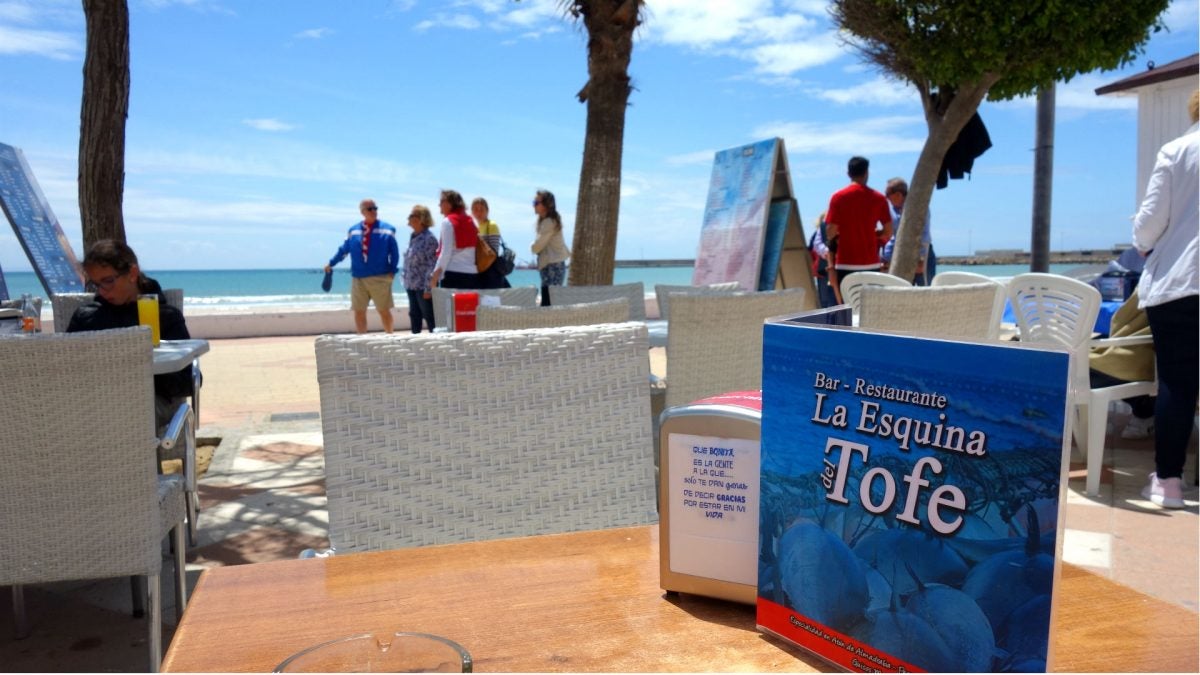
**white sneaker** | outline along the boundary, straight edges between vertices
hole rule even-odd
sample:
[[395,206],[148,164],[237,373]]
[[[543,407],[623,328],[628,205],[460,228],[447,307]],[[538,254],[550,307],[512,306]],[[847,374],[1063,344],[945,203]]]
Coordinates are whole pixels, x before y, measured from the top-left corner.
[[1150,483],[1142,491],[1142,496],[1153,503],[1165,508],[1180,509],[1185,508],[1186,505],[1182,497],[1182,480],[1178,478],[1159,479],[1156,473],[1149,474]]
[[1154,422],[1152,417],[1148,418],[1139,418],[1134,416],[1130,418],[1128,422],[1121,433],[1121,438],[1128,440],[1144,440],[1150,438],[1154,430]]

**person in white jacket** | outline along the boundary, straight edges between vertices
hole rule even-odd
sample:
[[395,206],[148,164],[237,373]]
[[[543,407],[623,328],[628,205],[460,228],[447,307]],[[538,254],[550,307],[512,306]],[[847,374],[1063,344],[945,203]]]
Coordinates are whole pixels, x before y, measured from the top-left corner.
[[1192,125],[1183,135],[1160,148],[1143,201],[1133,222],[1132,243],[1147,258],[1138,287],[1139,307],[1146,310],[1153,338],[1158,379],[1158,394],[1155,406],[1155,469],[1142,493],[1149,501],[1167,508],[1184,508],[1182,477],[1187,447],[1194,425],[1200,379],[1200,274],[1198,270],[1198,233],[1200,229],[1200,120],[1200,90],[1192,94],[1188,104]]

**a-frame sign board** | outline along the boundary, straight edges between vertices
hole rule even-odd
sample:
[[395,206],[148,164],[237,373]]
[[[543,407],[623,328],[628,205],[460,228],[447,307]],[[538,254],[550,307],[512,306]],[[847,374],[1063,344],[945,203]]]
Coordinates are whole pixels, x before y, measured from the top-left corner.
[[807,244],[792,188],[784,144],[782,138],[774,138],[716,153],[693,275],[693,285],[737,281],[742,289],[767,290],[786,288],[805,288],[815,304],[816,296]]
[[[47,294],[51,296],[62,293],[84,292],[84,281],[75,255],[20,149],[0,143],[0,204]],[[0,288],[8,295],[1,279]]]

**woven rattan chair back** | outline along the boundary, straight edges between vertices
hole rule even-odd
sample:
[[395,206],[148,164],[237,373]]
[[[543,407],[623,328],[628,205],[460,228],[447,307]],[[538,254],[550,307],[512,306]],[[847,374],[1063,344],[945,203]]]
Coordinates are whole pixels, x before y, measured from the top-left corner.
[[88,293],[61,293],[53,295],[51,299],[53,311],[53,325],[55,333],[65,333],[72,317],[77,308],[94,298],[94,294]]
[[645,302],[645,290],[642,282],[632,282],[634,283],[588,286],[549,286],[550,305],[565,305],[590,303],[619,298],[627,298],[629,303],[629,316],[621,320],[646,321]]
[[[149,331],[144,327],[60,335],[0,336],[0,380],[3,384],[6,424],[0,424],[0,445],[5,451],[0,467],[0,586],[139,575],[149,576],[151,668],[157,670],[161,656],[161,603],[158,578],[161,571],[161,541],[169,529],[175,528],[177,579],[182,567],[184,506],[182,483],[177,477],[158,477],[155,467],[154,399]],[[119,392],[120,405],[104,404],[114,392]]]
[[340,553],[645,524],[657,521],[649,407],[647,336],[644,324],[629,323],[498,332],[437,333],[388,337],[322,336],[316,340],[331,544]]
[[802,289],[786,290],[732,295],[676,295],[672,299],[667,348],[668,361],[667,384],[665,407],[671,407],[686,404],[701,398],[731,391],[761,389],[763,325],[766,318],[815,308],[813,299]]
[[976,340],[994,340],[998,338],[1005,301],[1004,287],[998,283],[987,282],[983,283],[933,287],[900,287],[866,286],[861,289],[859,327],[903,332],[938,338]]
[[669,320],[669,304],[671,295],[686,294],[715,295],[730,295],[739,291],[739,283],[734,281],[710,284],[702,286],[659,284],[654,286],[659,318],[663,320]]
[[452,289],[436,288],[432,289],[432,302],[434,309],[436,327],[445,327],[449,330],[454,331],[453,319],[454,317],[453,294],[459,292],[475,292],[482,296],[499,297],[501,306],[534,307],[538,305],[538,287],[531,286],[496,289]]
[[629,320],[629,302],[627,298],[622,297],[597,302],[541,307],[532,307],[482,306],[477,309],[476,330],[507,330],[600,324],[605,323],[621,323]]

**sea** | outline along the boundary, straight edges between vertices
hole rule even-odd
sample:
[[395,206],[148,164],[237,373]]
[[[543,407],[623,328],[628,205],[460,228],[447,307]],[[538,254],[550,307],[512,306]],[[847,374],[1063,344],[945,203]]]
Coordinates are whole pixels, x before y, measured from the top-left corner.
[[[258,310],[313,310],[348,307],[351,277],[348,269],[335,269],[333,288],[329,293],[321,292],[322,270],[314,269],[236,270],[144,270],[147,274],[158,281],[163,288],[182,288],[185,292],[184,308],[205,313],[243,313]],[[688,265],[641,267],[617,267],[614,271],[614,283],[642,282],[648,294],[652,294],[655,284],[691,284],[693,267]],[[48,294],[33,271],[23,272],[2,272],[10,298],[20,298],[24,292],[45,298]],[[938,265],[938,271],[961,270],[997,277],[1007,277],[1029,271],[1027,265]],[[540,286],[538,271],[529,269],[517,269],[508,277],[512,286]],[[1078,263],[1050,265],[1050,272],[1061,274],[1078,267]],[[405,300],[401,287],[397,284],[397,302],[402,305]]]

